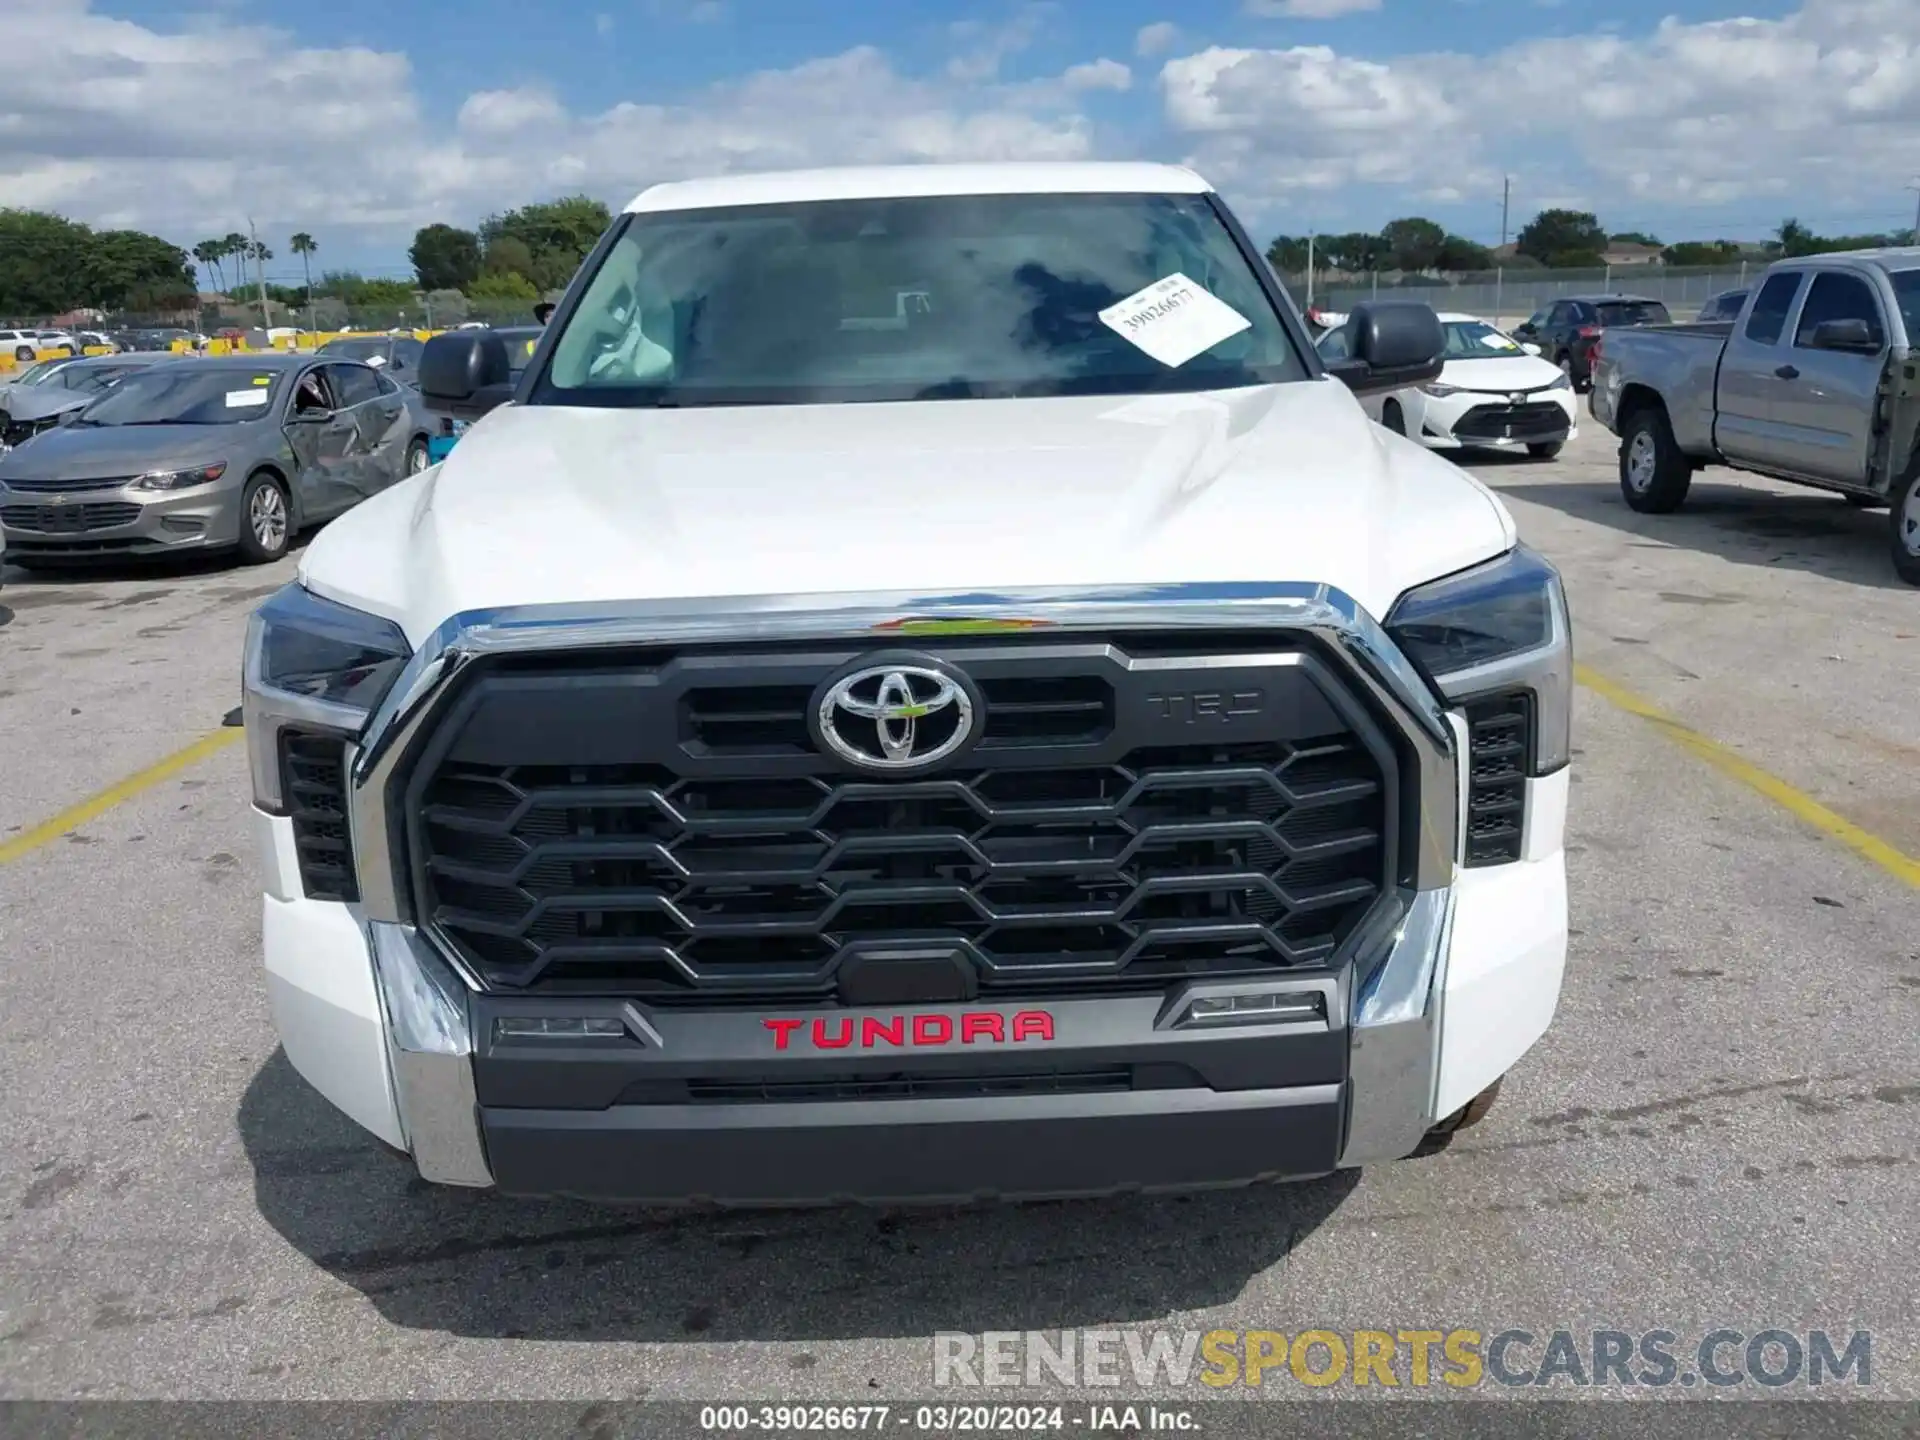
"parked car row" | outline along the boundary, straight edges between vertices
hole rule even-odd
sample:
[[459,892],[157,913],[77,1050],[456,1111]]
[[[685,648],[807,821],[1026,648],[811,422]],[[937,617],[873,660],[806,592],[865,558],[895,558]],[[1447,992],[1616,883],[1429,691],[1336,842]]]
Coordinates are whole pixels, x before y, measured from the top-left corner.
[[128,355],[53,362],[45,375],[29,375],[0,395],[8,444],[0,449],[0,524],[9,563],[25,567],[209,549],[234,551],[250,563],[278,558],[302,527],[324,520],[428,465],[428,442],[435,425],[415,391],[358,358],[277,354],[200,357]]

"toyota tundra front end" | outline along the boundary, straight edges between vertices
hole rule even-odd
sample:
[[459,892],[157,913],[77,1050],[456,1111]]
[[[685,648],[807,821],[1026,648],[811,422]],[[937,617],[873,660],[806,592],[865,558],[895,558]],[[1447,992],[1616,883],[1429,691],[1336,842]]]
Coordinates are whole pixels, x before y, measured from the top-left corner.
[[[508,404],[491,404],[450,459],[335,522],[251,623],[244,710],[262,867],[268,996],[289,1061],[329,1100],[440,1183],[616,1201],[753,1204],[1071,1196],[1249,1183],[1403,1158],[1468,1117],[1550,1024],[1564,968],[1571,650],[1562,586],[1491,495],[1448,463],[1368,424],[1352,394],[1367,374],[1327,375],[1294,313],[1203,181],[1162,167],[1001,166],[726,181],[643,194],[584,268]],[[1018,262],[1021,322],[983,321],[955,299],[1003,296],[977,273],[1004,231],[1009,254],[1098,271],[1099,320]],[[504,365],[478,337],[444,337],[421,382],[464,404]],[[732,293],[783,264],[811,274],[789,331],[764,338]],[[1416,321],[1364,307],[1352,317],[1381,384],[1423,363],[1393,327]],[[872,375],[986,366],[1022,324],[1037,336],[994,379],[875,389]],[[716,225],[737,249],[792,221],[800,238],[714,279]],[[854,290],[882,265],[914,284],[910,307]]]

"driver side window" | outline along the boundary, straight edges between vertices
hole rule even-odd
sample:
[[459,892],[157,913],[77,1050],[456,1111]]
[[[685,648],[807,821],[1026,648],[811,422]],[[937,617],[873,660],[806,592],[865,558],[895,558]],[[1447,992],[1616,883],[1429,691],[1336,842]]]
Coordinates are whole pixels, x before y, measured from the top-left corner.
[[330,413],[335,407],[332,396],[321,369],[315,368],[302,375],[295,389],[292,405],[294,413]]

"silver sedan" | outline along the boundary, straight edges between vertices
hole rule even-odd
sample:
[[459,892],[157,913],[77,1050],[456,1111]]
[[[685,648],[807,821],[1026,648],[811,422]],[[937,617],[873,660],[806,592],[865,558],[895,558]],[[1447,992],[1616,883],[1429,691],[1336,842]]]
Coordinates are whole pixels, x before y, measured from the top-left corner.
[[301,528],[334,516],[428,464],[428,421],[416,402],[389,378],[362,363],[306,356],[256,355],[162,362],[128,377],[69,418],[0,457],[0,522],[10,563],[25,567],[202,549],[232,549],[251,564],[278,558]]

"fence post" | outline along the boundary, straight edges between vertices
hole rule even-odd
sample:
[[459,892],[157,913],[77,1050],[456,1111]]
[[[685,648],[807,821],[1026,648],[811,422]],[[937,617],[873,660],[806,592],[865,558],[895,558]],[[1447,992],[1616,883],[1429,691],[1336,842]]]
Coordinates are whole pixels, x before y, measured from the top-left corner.
[[1371,293],[1372,299],[1377,300],[1378,296],[1378,271],[1376,270],[1371,273]]
[[1739,283],[1740,287],[1745,287],[1746,283],[1747,267],[1747,262],[1743,259],[1740,264]]

